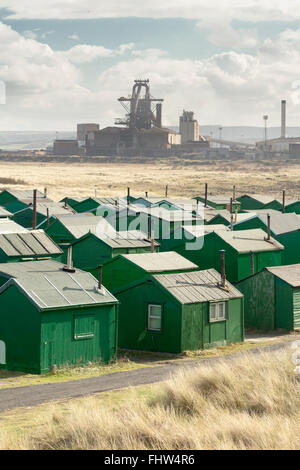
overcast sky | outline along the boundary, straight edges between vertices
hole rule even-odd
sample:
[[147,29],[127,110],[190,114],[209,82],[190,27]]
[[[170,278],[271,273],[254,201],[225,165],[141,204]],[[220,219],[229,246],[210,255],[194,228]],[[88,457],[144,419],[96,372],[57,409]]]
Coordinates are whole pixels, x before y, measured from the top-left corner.
[[78,122],[99,122],[101,127],[114,124],[114,119],[124,114],[117,97],[129,95],[134,78],[150,78],[152,96],[164,98],[163,117],[164,125],[176,125],[183,108],[194,111],[200,124],[262,126],[262,114],[270,114],[269,125],[278,126],[280,122],[280,99],[288,100],[288,126],[300,126],[300,0],[294,0],[96,0],[0,0],[0,79],[6,86],[6,104],[0,104],[0,130],[73,130]]

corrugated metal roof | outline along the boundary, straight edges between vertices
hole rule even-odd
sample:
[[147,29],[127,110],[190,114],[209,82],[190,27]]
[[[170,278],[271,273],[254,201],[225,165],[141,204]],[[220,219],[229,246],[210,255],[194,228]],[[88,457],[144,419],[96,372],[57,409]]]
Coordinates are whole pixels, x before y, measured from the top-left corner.
[[[132,237],[131,239],[129,235],[128,239],[123,231],[122,234],[116,233],[113,237],[105,236],[99,236],[98,238],[104,241],[106,244],[112,248],[137,248],[150,247],[151,245],[151,241],[146,238],[146,237],[143,239],[137,238]],[[159,244],[155,242],[154,241],[154,246],[159,246]]]
[[202,220],[199,218],[201,217],[196,217],[190,212],[183,210],[168,210],[164,208],[160,207],[153,207],[149,208],[141,207],[140,212],[144,213],[148,213],[151,217],[160,219],[165,220],[169,222],[188,221]]
[[240,298],[244,296],[232,285],[228,282],[226,282],[228,291],[220,288],[219,285],[221,278],[220,274],[214,269],[208,269],[210,270],[194,271],[187,273],[154,275],[153,277],[178,300],[183,304],[190,304],[209,301],[227,300],[233,298]]
[[266,233],[261,229],[253,229],[251,230],[229,231],[218,231],[215,235],[221,238],[227,243],[240,253],[244,253],[266,251],[281,250],[285,248],[281,244],[271,237],[270,241],[266,241]]
[[245,213],[252,214],[279,214],[283,213],[279,211],[274,209],[270,209],[266,208],[267,209],[261,209],[253,211],[254,210],[245,210]]
[[266,270],[267,270],[276,276],[283,280],[289,284],[293,287],[300,287],[300,264],[296,264],[292,265],[289,265],[273,267],[267,267]]
[[0,206],[0,218],[6,217],[4,218],[6,218],[12,215],[13,214],[6,209],[5,208]]
[[147,272],[159,272],[189,269],[194,269],[198,268],[198,266],[177,253],[175,252],[162,252],[158,253],[150,253],[134,254],[122,255],[122,256],[143,269]]
[[[276,235],[278,235],[299,230],[300,230],[300,218],[294,213],[281,213],[277,214],[270,214],[270,224],[272,232]],[[257,216],[267,227],[267,214],[261,214]]]
[[[207,199],[208,205],[210,201],[216,204],[227,204],[229,205],[231,201],[231,197],[230,196],[222,195],[208,195]],[[234,204],[238,205],[240,204],[239,201],[235,201]],[[202,199],[204,199],[204,196],[198,196]]]
[[59,254],[63,252],[49,237],[43,230],[36,230],[30,232],[26,231],[15,233],[0,234],[0,249],[8,256],[37,256]]
[[[33,201],[33,190],[15,189],[9,190],[11,189],[7,189],[6,191],[19,200],[25,202],[25,203],[29,203]],[[45,197],[43,193],[37,190],[37,200],[50,201],[52,200],[48,198],[45,198]]]
[[103,287],[100,293],[97,289],[97,280],[89,273],[76,269],[76,273],[70,273],[63,271],[63,265],[52,260],[40,261],[0,264],[0,274],[12,279],[0,289],[0,293],[13,283],[20,287],[38,308],[45,308],[68,307],[83,305],[98,304],[117,302],[114,296]]
[[[237,223],[250,218],[253,216],[255,216],[255,212],[254,211],[250,213],[249,212],[245,213],[239,213],[237,214],[233,213],[233,220],[234,222],[236,218],[237,219]],[[215,217],[211,218],[209,222],[213,222],[214,218],[218,216],[220,216],[224,218],[230,225],[231,221],[231,216],[230,211],[224,210],[219,210]]]
[[27,231],[25,228],[13,221],[9,219],[4,218],[0,218],[0,234],[7,233],[15,233]]
[[95,234],[98,236],[108,235],[114,236],[116,232],[114,228],[101,216],[94,216],[90,214],[73,214],[69,215],[58,216],[57,218],[67,229],[75,238],[79,238],[86,234],[90,232]]
[[51,202],[37,202],[37,212],[43,215],[47,216],[47,209],[49,209],[49,215],[54,215],[54,216],[67,214],[71,213],[75,214],[76,212],[71,207],[67,205],[67,206],[63,203],[49,201]]

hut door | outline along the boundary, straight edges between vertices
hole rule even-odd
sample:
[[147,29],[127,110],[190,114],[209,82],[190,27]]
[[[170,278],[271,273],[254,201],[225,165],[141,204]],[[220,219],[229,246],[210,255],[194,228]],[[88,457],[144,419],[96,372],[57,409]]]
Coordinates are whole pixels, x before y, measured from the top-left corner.
[[42,364],[42,369],[45,370],[50,370],[52,365],[54,364],[53,351],[53,342],[45,341],[43,344]]

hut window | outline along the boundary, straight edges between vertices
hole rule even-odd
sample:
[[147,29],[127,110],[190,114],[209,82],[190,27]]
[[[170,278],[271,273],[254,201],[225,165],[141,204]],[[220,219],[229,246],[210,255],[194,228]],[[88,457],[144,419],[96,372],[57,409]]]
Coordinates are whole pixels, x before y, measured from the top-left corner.
[[94,315],[78,315],[74,317],[74,339],[77,340],[82,339],[86,339],[94,337],[95,319]]
[[161,331],[161,324],[162,310],[162,306],[160,305],[155,305],[152,304],[148,305],[148,330],[155,331]]
[[211,303],[210,306],[210,322],[214,322],[226,320],[226,303],[224,302],[218,302],[214,303]]

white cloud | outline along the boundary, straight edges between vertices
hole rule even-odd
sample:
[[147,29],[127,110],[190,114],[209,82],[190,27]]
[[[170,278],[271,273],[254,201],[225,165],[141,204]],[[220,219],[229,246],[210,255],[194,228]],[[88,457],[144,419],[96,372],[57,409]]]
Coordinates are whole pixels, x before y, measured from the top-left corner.
[[78,35],[79,34],[74,33],[73,34],[68,36],[68,38],[76,41],[80,39]]

